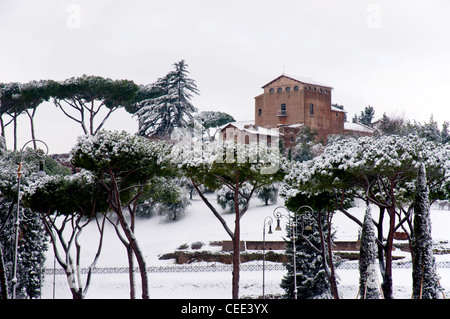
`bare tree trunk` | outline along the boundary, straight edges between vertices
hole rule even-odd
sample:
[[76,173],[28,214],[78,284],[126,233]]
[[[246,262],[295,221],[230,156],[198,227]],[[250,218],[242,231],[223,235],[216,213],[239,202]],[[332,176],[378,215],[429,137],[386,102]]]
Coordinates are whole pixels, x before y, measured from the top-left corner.
[[[127,252],[129,267],[129,271],[130,291],[130,299],[136,299],[135,289],[135,285],[134,264],[134,256],[133,251],[130,245],[127,245]],[[129,208],[130,213],[131,217],[131,229],[134,233],[135,228],[134,217],[134,211],[133,211]]]
[[396,213],[395,211],[395,207],[389,207],[388,210],[390,218],[389,222],[390,222],[389,232],[388,234],[387,241],[386,245],[384,249],[385,257],[385,271],[384,269],[382,288],[385,299],[393,299],[393,293],[392,270],[392,263],[393,259],[392,257],[392,253],[395,225],[395,217]]
[[[319,211],[317,220],[321,243],[321,247],[319,251],[322,256],[324,268],[326,272],[328,280],[330,284],[330,288],[332,295],[334,299],[339,299],[339,295],[338,290],[336,278],[334,270],[333,257],[331,242],[331,219],[327,215],[327,236],[326,240],[323,232],[322,217],[322,213],[323,212]],[[327,258],[328,260],[330,265],[328,265]],[[304,238],[303,234],[300,235]]]
[[18,150],[17,149],[17,115],[14,117],[13,126],[14,124],[13,129],[13,137],[14,151]]
[[29,118],[30,122],[31,137],[33,141],[33,147],[36,151],[37,147],[35,137],[34,121],[34,117],[36,109],[35,107],[30,115],[30,113],[28,109],[26,109],[26,112]]
[[6,270],[4,262],[3,253],[3,248],[0,242],[0,290],[1,294],[0,295],[0,299],[8,299],[8,287],[7,283]]
[[129,267],[129,273],[130,293],[130,299],[136,299],[135,292],[135,285],[134,266],[134,256],[133,251],[130,245],[128,245],[127,250],[128,261]]
[[239,197],[239,176],[238,174],[236,185],[234,203],[235,201],[235,226],[233,242],[233,261],[232,284],[232,299],[239,299],[239,291],[240,269],[240,220]]
[[0,116],[0,120],[1,134],[1,138],[2,136],[5,141],[5,145],[6,143],[6,139],[5,126],[4,121],[1,115]]
[[136,257],[140,271],[142,288],[142,299],[149,299],[148,281],[148,277],[146,268],[146,264],[144,256],[139,246],[136,238],[132,230],[126,220],[121,206],[120,195],[120,191],[118,187],[117,182],[113,173],[109,170],[109,175],[111,179],[112,185],[112,189],[110,189],[110,197],[109,202],[111,207],[117,215],[119,222],[130,245],[130,246]]
[[331,225],[332,212],[328,212],[327,225],[328,230],[327,235],[327,252],[329,261],[330,273],[330,282],[332,294],[334,298],[335,299],[339,299],[339,295],[338,288],[335,271],[334,267],[333,252],[332,252]]
[[142,287],[142,299],[149,299],[148,281],[148,277],[146,267],[146,263],[142,252],[139,246],[136,238],[134,234],[131,230],[127,222],[126,222],[122,213],[119,214],[122,214],[118,216],[123,230],[127,238],[130,243],[130,246],[134,253],[136,257],[140,271]]

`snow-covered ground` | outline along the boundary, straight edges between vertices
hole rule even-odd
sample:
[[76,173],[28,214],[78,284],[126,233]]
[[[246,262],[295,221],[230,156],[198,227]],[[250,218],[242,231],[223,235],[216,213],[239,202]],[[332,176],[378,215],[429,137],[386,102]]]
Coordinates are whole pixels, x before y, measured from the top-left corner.
[[[159,260],[159,255],[172,252],[184,244],[190,245],[195,242],[205,243],[201,250],[219,251],[220,247],[209,245],[213,241],[230,240],[220,223],[198,197],[194,197],[191,205],[183,218],[176,222],[170,222],[160,216],[147,219],[140,219],[136,224],[136,236],[145,255],[147,266],[168,266],[174,264],[174,260]],[[150,297],[160,299],[222,299],[231,298],[231,271],[211,272],[149,273]],[[86,299],[122,299],[129,298],[128,273],[121,274],[94,274]],[[258,199],[253,198],[251,208],[241,220],[241,240],[262,240],[263,225],[265,217],[272,216],[274,209],[282,205],[282,202],[265,207]],[[125,249],[111,225],[107,225],[102,252],[96,267],[128,267]],[[47,275],[44,282],[42,299],[58,298],[71,298],[65,275]],[[357,294],[359,274],[357,269],[337,269],[339,280],[339,290],[342,297],[348,299],[355,299]],[[262,296],[262,271],[241,271],[240,286],[240,296]],[[411,268],[394,268],[393,273],[394,297],[400,299],[409,299],[411,295]],[[432,234],[435,241],[450,240],[450,211],[432,210]],[[340,212],[333,217],[337,240],[357,240],[359,227]],[[82,255],[82,267],[87,267],[92,261],[98,239],[95,227],[91,224],[81,235]],[[284,294],[279,285],[286,271],[266,271],[266,294]],[[440,282],[446,292],[450,292],[450,269],[439,268]],[[278,232],[266,236],[267,241],[283,240],[285,231]],[[53,251],[50,247],[47,256],[46,269],[54,268]],[[365,207],[356,207],[351,210],[362,219]],[[235,216],[226,213],[225,218],[232,229]],[[450,261],[450,255],[437,255],[437,261]],[[405,255],[405,260],[409,258],[408,254],[396,250],[397,255]],[[137,295],[139,296],[139,276],[136,276]],[[376,218],[376,209],[371,212]],[[253,263],[263,264],[259,261]],[[210,195],[211,200],[215,197]]]

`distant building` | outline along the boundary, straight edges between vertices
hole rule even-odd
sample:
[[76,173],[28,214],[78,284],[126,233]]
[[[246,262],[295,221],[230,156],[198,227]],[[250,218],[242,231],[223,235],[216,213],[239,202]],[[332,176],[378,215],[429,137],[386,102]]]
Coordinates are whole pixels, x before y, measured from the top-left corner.
[[328,85],[318,82],[312,79],[283,74],[268,83],[262,87],[264,91],[262,94],[255,97],[255,126],[265,128],[278,128],[284,141],[285,147],[291,147],[295,145],[296,136],[300,128],[305,125],[318,132],[317,141],[326,143],[329,135],[335,134],[346,135],[350,134],[360,136],[373,134],[373,130],[358,123],[345,123],[345,111],[339,107],[332,106],[332,87]]
[[258,126],[256,126],[254,121],[242,121],[238,122],[232,122],[224,125],[220,128],[221,140],[233,140],[239,143],[245,144],[265,142],[266,142],[269,146],[274,138],[280,138],[282,135],[277,130],[269,129]]

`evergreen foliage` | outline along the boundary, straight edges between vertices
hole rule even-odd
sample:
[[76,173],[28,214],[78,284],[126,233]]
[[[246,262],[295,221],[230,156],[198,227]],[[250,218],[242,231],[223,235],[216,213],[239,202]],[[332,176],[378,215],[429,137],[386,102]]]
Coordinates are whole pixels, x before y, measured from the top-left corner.
[[302,126],[298,134],[297,133],[296,144],[293,150],[291,156],[292,156],[292,160],[300,162],[305,162],[303,161],[311,160],[314,156],[312,148],[314,144],[316,137],[318,134],[316,130],[312,130],[309,126]]
[[198,94],[198,90],[194,80],[188,77],[187,65],[183,59],[175,64],[175,70],[167,74],[165,77],[158,79],[154,85],[154,90],[161,93],[159,96],[141,101],[139,110],[134,114],[138,117],[139,125],[138,135],[159,139],[170,139],[175,129],[189,129],[189,124],[193,118],[193,114],[198,110],[192,105],[191,100],[193,94]]
[[139,201],[150,181],[157,176],[165,176],[173,173],[172,166],[169,162],[170,146],[163,142],[150,141],[149,139],[124,132],[115,131],[111,132],[102,130],[94,136],[87,135],[79,137],[78,142],[72,150],[72,163],[76,166],[89,170],[98,178],[108,196],[108,204],[111,210],[117,218],[121,228],[126,238],[120,237],[122,242],[127,250],[130,270],[130,297],[134,298],[133,256],[136,257],[140,271],[142,294],[143,299],[149,299],[148,280],[145,258],[134,233],[135,215]]
[[388,116],[384,113],[377,126],[376,135],[395,135],[404,136],[415,135],[425,140],[437,143],[444,144],[448,143],[450,140],[449,125],[449,121],[443,121],[441,129],[440,129],[437,121],[431,116],[428,122],[407,121],[406,119],[400,116]]
[[[223,185],[223,186],[219,188],[216,192],[217,204],[223,209],[230,213],[235,213],[236,206],[235,203],[235,192],[227,186]],[[243,183],[240,188],[240,193],[238,197],[238,201],[239,211],[245,208],[247,204],[248,198],[251,194],[252,190],[252,186],[248,183]]]
[[[80,124],[84,134],[95,135],[103,126],[110,115],[120,107],[130,108],[136,101],[136,95],[140,87],[133,82],[128,80],[114,80],[97,76],[90,76],[84,75],[80,77],[75,77],[59,82],[56,91],[53,95],[53,100],[56,106],[62,110],[66,116]],[[94,121],[100,114],[104,108],[106,112],[98,124]]]
[[257,197],[266,205],[270,204],[269,203],[269,202],[273,204],[277,203],[278,197],[278,183],[274,183],[269,185],[265,185],[261,187],[257,190]]
[[355,116],[353,119],[353,123],[359,123],[372,127],[373,125],[372,121],[373,121],[375,115],[375,111],[373,107],[369,105],[370,106],[366,106],[363,111],[362,110],[359,116],[355,115]]
[[360,280],[359,291],[359,295],[361,299],[381,299],[377,276],[377,266],[376,261],[378,248],[377,248],[375,231],[370,206],[367,204],[361,235],[359,265]]
[[[173,149],[171,157],[178,162],[178,166],[185,176],[189,177],[201,198],[214,215],[218,219],[233,242],[233,260],[232,297],[236,300],[239,296],[240,233],[240,221],[248,209],[251,198],[255,191],[262,186],[271,184],[282,179],[285,173],[286,164],[280,154],[278,147],[272,148],[263,143],[239,144],[232,141],[218,141],[197,145],[177,144]],[[226,185],[234,194],[234,210],[235,216],[234,231],[229,227],[223,217],[204,195],[204,190],[199,189],[201,185],[214,191]],[[245,183],[252,185],[248,195],[242,191]],[[245,199],[244,206],[239,207],[239,195]]]
[[168,177],[154,177],[151,181],[138,202],[136,211],[136,215],[142,217],[149,217],[155,214],[160,215],[164,215],[170,220],[175,221],[179,219],[185,212],[188,206],[191,204],[187,196],[188,190],[181,184],[180,179]]
[[231,122],[235,122],[235,119],[230,115],[224,112],[216,111],[203,111],[193,117],[195,118],[194,119],[200,122],[204,127],[206,129],[219,127],[226,124]]
[[[16,298],[38,298],[40,294],[41,281],[45,256],[45,252],[48,248],[44,227],[40,216],[23,205],[23,200],[21,200],[20,217],[20,224],[17,271]],[[15,223],[17,211],[17,198],[18,194],[17,181],[17,167],[18,153],[1,149],[0,154],[0,246],[2,256],[0,268],[6,272],[0,278],[1,287],[0,294],[4,297],[11,295],[11,284],[14,255]],[[34,174],[38,169],[39,158],[34,151],[26,148],[23,153],[23,162],[25,163],[22,167],[21,186],[20,197],[41,180]],[[46,167],[47,173],[52,174],[54,170],[58,170],[56,166],[50,169]],[[51,162],[50,157],[46,160]]]
[[390,116],[390,117],[385,113],[384,113],[377,126],[377,134],[386,135],[403,135],[403,128],[406,122],[406,121],[403,117],[399,116]]
[[[108,208],[106,194],[101,188],[99,184],[87,171],[67,176],[58,175],[47,178],[43,181],[36,184],[25,193],[22,203],[27,206],[39,216],[52,243],[56,259],[66,274],[70,290],[74,299],[84,299],[90,285],[91,273],[99,257],[102,245],[104,221],[105,216],[103,216],[103,226],[99,227],[100,237],[97,247],[97,252],[91,265],[84,286],[80,273],[74,270],[80,268],[81,248],[79,237],[84,229],[92,220],[98,221],[97,216],[106,213]],[[54,221],[61,215],[60,226]],[[71,252],[74,246],[75,254]],[[93,246],[97,243],[89,243]]]
[[414,204],[414,229],[412,245],[413,247],[413,299],[436,299],[438,296],[438,279],[435,267],[435,259],[433,255],[433,244],[431,234],[431,227],[429,199],[425,165],[421,163],[416,184],[416,194]]
[[[322,244],[316,219],[311,216],[304,215],[297,218],[303,217],[304,225],[312,227],[312,231],[307,231],[302,228],[302,224],[298,223],[295,243],[296,247],[296,264],[297,286],[297,298],[302,299],[312,299],[331,298],[330,289],[330,284],[324,266],[322,256],[310,247],[310,246],[300,235],[302,232],[312,244],[320,248]],[[288,273],[282,278],[281,286],[285,291],[285,298],[290,299],[294,299],[294,282],[292,236],[292,231],[289,227],[287,230],[286,253],[288,256],[288,262],[284,264]],[[324,219],[323,231],[327,233],[327,225]]]
[[393,236],[395,230],[402,225],[409,227],[410,223],[405,223],[411,215],[412,204],[414,196],[414,184],[421,161],[426,163],[428,181],[430,188],[430,197],[434,199],[445,195],[444,188],[449,182],[449,167],[450,147],[423,139],[416,136],[405,136],[388,135],[376,137],[364,137],[357,139],[340,140],[328,146],[322,154],[309,161],[301,163],[293,163],[282,192],[287,198],[295,196],[299,193],[312,195],[316,195],[328,190],[336,193],[336,205],[339,210],[360,225],[362,223],[345,209],[341,199],[356,196],[380,207],[380,219],[377,224],[377,234],[383,234],[383,217],[389,218],[389,226],[387,230],[387,238],[378,238],[383,253],[380,262],[383,266],[381,270],[383,277],[383,294],[385,298],[392,298],[392,258]]
[[[315,195],[306,195],[299,193],[295,196],[286,198],[286,207],[292,212],[296,212],[297,216],[297,224],[296,245],[297,255],[296,262],[298,298],[338,298],[337,283],[337,279],[334,273],[334,266],[336,261],[332,252],[331,247],[334,238],[334,234],[332,228],[332,215],[335,208],[335,201],[334,194],[330,192],[325,192]],[[286,297],[293,298],[293,269],[291,261],[290,265],[286,265],[288,272],[283,281],[283,287],[286,291]],[[291,252],[289,256],[292,256],[292,238],[288,242],[287,249]],[[297,259],[306,259],[304,262]]]
[[[220,207],[228,212],[235,213],[235,194],[233,190],[228,187],[224,185],[216,191],[217,203]],[[277,202],[278,193],[278,189],[276,183],[265,185],[259,187],[255,190],[258,199],[259,199],[266,205]],[[239,205],[239,209],[242,210],[247,204],[247,197],[251,194],[253,186],[249,183],[243,183],[240,189],[240,194],[238,198]]]

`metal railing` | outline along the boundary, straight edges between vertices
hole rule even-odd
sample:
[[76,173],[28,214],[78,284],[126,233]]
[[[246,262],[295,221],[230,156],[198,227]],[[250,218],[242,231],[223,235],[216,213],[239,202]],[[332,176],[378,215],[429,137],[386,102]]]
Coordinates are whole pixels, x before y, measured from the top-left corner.
[[[147,267],[147,273],[174,273],[207,272],[227,272],[232,271],[232,265],[226,264],[196,265],[189,264],[184,265],[154,266]],[[129,273],[129,267],[103,267],[101,268],[96,268],[92,269],[92,273],[97,274],[114,274]],[[263,264],[241,264],[240,267],[241,271],[263,271]],[[270,263],[265,265],[265,271],[282,271],[286,270],[284,264],[280,263]],[[359,266],[357,262],[344,262],[335,267],[339,269],[347,270],[358,269]],[[399,269],[403,268],[405,269],[412,268],[412,262],[395,262],[392,266]],[[64,275],[64,270],[60,268],[55,269],[45,269],[45,275]],[[450,262],[436,262],[436,268],[450,268]],[[80,273],[85,274],[89,271],[86,268],[82,268]],[[134,272],[139,272],[139,268],[135,267]]]

